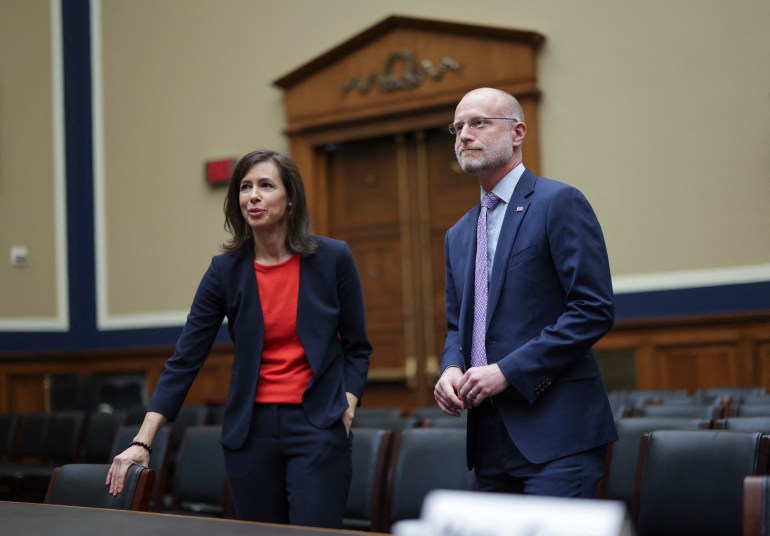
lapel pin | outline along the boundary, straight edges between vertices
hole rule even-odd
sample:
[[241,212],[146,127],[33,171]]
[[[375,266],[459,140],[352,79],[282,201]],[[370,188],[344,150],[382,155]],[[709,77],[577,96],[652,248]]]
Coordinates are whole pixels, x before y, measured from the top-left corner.
[[523,212],[523,206],[517,206],[516,208],[516,212],[519,213],[519,212]]

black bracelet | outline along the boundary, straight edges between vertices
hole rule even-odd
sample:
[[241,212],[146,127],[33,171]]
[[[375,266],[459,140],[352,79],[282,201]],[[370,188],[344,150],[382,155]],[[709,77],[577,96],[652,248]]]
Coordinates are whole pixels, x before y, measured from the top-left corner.
[[138,441],[135,440],[128,444],[129,447],[134,446],[139,446],[145,449],[148,453],[152,454],[152,447],[144,442]]

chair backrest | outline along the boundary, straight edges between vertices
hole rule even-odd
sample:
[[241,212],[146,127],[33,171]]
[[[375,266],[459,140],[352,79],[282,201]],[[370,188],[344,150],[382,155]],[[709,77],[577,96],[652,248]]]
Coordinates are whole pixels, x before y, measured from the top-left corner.
[[12,454],[19,425],[19,416],[17,413],[9,412],[0,413],[0,460],[6,461],[9,460]]
[[725,419],[721,419],[714,422],[713,428],[737,431],[744,431],[761,432],[766,434],[770,434],[770,416],[749,416],[745,417],[730,417]]
[[770,403],[740,403],[730,408],[730,416],[746,417],[763,416],[770,416]]
[[766,394],[767,390],[763,387],[759,386],[726,386],[724,387],[715,387],[698,389],[695,393],[696,396],[714,397],[719,396],[726,396],[734,400],[749,396],[753,396]]
[[447,416],[436,404],[428,406],[421,406],[414,409],[410,414],[420,421],[424,421],[426,419]]
[[76,462],[83,435],[84,427],[86,420],[86,414],[81,411],[61,411],[51,413],[50,420],[43,448],[43,456],[48,463],[56,465]]
[[616,427],[618,435],[618,440],[610,444],[608,449],[606,470],[604,476],[600,482],[598,494],[599,498],[624,501],[630,509],[633,500],[634,486],[636,475],[639,446],[643,434],[654,430],[665,430],[676,429],[697,430],[702,426],[704,421],[696,418],[682,417],[624,417],[616,420]]
[[361,428],[352,431],[352,478],[343,520],[343,527],[347,529],[371,531],[380,531],[382,522],[382,504],[385,494],[388,464],[392,443],[393,432],[390,430]]
[[221,426],[217,425],[188,426],[177,457],[173,485],[173,510],[200,514],[221,516],[225,514],[225,496],[226,476],[223,450],[220,442]]
[[120,426],[126,424],[127,418],[126,412],[109,413],[94,412],[89,415],[85,427],[81,450],[78,460],[82,463],[110,463],[112,458],[111,454],[116,434]]
[[175,431],[172,447],[172,458],[175,456],[181,446],[187,428],[193,426],[201,426],[207,424],[208,412],[208,408],[203,405],[183,405],[180,410],[176,418],[172,423]]
[[32,412],[22,416],[17,440],[11,456],[15,459],[20,460],[31,458],[41,461],[44,456],[45,452],[44,448],[47,436],[50,419],[50,414],[43,412]]
[[362,415],[356,414],[353,421],[353,428],[360,428],[387,429],[395,431],[416,427],[421,423],[413,416],[392,416]]
[[742,535],[743,506],[742,501],[744,476],[767,474],[770,437],[760,433],[719,430],[657,430],[644,435],[640,444],[639,459],[632,512],[635,520],[638,536],[674,534],[723,535]]
[[740,400],[736,401],[737,403],[756,404],[770,404],[770,394],[766,393],[760,394],[749,394],[741,396]]
[[640,416],[651,417],[691,417],[711,420],[721,418],[723,410],[722,406],[718,403],[708,403],[704,404],[698,403],[693,403],[681,404],[677,403],[665,404],[648,404],[639,410]]
[[403,410],[398,407],[373,407],[364,406],[356,408],[355,413],[356,417],[399,417],[403,416]]
[[764,476],[748,476],[744,478],[743,491],[743,502],[744,506],[743,515],[743,536],[770,536],[770,476],[762,475]]
[[471,491],[475,486],[475,480],[472,472],[467,469],[466,460],[466,430],[454,428],[411,428],[400,431],[396,437],[390,470],[382,531],[387,532],[394,523],[401,520],[419,518],[423,501],[428,492],[437,489],[460,490]]
[[[167,425],[159,429],[153,441],[152,447],[153,451],[150,457],[149,466],[155,473],[155,481],[150,502],[150,511],[164,511],[164,505],[163,501],[168,475],[168,462],[174,430],[173,426]],[[110,458],[112,458],[127,448],[128,445],[138,433],[140,425],[124,425],[119,428],[115,436],[111,451]]]
[[54,469],[45,498],[44,503],[51,504],[142,511],[147,511],[155,476],[154,470],[137,465],[130,466],[127,473],[123,491],[115,497],[109,491],[109,487],[104,483],[111,464],[68,464]]
[[467,426],[467,414],[463,413],[460,417],[455,417],[447,415],[425,418],[420,425],[424,427],[443,428],[456,428],[465,429]]

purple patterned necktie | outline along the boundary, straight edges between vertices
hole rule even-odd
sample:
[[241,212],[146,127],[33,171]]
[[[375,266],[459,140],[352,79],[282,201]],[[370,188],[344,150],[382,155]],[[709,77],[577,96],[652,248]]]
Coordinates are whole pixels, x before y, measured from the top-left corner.
[[488,212],[494,209],[500,199],[494,194],[489,192],[482,199],[480,212],[477,225],[477,243],[475,265],[475,286],[474,319],[472,338],[471,359],[471,366],[482,366],[487,365],[485,342],[487,304],[488,300],[488,274],[487,243],[488,236],[487,225]]

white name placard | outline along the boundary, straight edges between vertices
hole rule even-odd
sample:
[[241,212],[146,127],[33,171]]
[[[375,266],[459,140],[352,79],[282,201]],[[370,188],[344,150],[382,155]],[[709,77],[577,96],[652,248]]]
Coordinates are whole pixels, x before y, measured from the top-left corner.
[[633,536],[634,532],[624,503],[618,501],[558,498],[507,494],[437,490],[429,494],[424,501],[420,519],[399,522],[393,526],[393,534],[401,536]]

